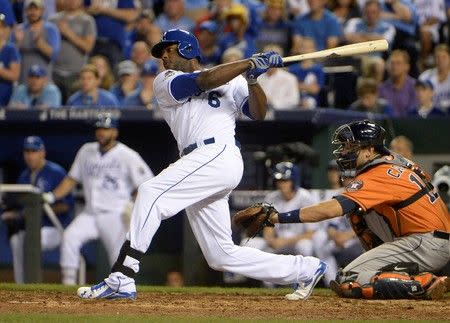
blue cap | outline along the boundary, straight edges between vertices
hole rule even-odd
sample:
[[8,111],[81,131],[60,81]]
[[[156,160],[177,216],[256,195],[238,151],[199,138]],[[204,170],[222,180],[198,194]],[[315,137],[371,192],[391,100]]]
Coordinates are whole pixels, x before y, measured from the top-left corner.
[[207,20],[203,22],[198,26],[199,30],[206,30],[212,33],[216,33],[218,29],[218,25],[215,21]]
[[95,123],[95,128],[100,128],[109,129],[113,128],[117,129],[118,127],[118,119],[112,116],[111,113],[107,112],[103,113],[100,113],[97,118],[97,120]]
[[43,66],[36,64],[35,64],[30,67],[28,72],[28,76],[41,77],[43,77],[47,75],[47,71],[46,70]]
[[158,74],[159,68],[158,63],[154,60],[150,60],[146,61],[142,68],[141,75],[152,75],[156,76]]
[[416,86],[428,87],[429,88],[432,90],[434,89],[434,87],[431,81],[429,80],[419,80],[416,82]]
[[45,146],[43,140],[38,136],[29,136],[24,139],[23,148],[23,150],[35,150],[33,151],[45,150]]

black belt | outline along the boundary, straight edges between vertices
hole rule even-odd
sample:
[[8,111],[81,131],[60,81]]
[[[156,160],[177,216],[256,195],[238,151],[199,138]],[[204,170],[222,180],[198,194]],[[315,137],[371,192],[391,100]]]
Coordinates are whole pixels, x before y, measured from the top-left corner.
[[[181,156],[184,156],[190,153],[194,150],[198,148],[197,142],[189,145],[182,150]],[[212,137],[204,140],[203,141],[204,145],[212,144],[215,143],[215,139],[216,138]],[[242,147],[241,146],[240,143],[236,140],[235,139],[235,143],[238,148]]]
[[448,240],[450,240],[450,233],[439,231],[437,231],[437,230],[433,232],[433,236],[437,238]]

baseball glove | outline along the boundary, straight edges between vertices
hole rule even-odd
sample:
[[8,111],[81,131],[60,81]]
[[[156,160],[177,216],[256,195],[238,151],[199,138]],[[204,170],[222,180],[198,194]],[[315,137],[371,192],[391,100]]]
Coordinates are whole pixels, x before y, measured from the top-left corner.
[[248,237],[252,238],[264,229],[264,227],[274,227],[274,224],[270,220],[270,214],[279,212],[271,204],[265,203],[256,203],[251,206],[236,213],[233,219],[234,224],[243,227]]

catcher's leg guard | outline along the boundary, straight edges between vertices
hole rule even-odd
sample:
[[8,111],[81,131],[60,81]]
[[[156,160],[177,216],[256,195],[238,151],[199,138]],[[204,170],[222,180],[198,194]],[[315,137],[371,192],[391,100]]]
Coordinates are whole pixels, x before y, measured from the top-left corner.
[[340,270],[335,278],[337,279],[330,282],[330,287],[338,296],[346,298],[373,298],[373,288],[372,284],[362,285],[355,281],[359,273],[351,272],[344,273]]
[[127,239],[122,246],[117,260],[113,266],[111,270],[111,273],[116,272],[120,272],[127,276],[131,278],[135,278],[136,273],[133,269],[124,265],[125,258],[128,256],[133,258],[139,261],[141,261],[141,260],[143,256],[145,254],[135,249],[131,248],[129,239],[128,241]]

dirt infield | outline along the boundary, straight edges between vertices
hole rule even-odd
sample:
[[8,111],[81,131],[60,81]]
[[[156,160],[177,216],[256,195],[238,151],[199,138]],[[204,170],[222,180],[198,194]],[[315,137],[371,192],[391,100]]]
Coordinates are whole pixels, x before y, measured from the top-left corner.
[[77,314],[92,315],[108,313],[115,314],[131,314],[140,315],[190,317],[206,318],[210,317],[250,319],[299,319],[308,320],[329,319],[338,320],[347,319],[360,320],[401,319],[424,320],[448,320],[450,316],[450,298],[448,293],[446,299],[438,301],[414,301],[406,300],[384,301],[373,301],[342,299],[338,298],[326,291],[318,292],[306,301],[293,302],[282,299],[283,291],[267,292],[261,295],[236,292],[205,293],[173,292],[140,292],[136,301],[129,301],[117,300],[111,301],[101,300],[95,301],[78,299],[73,293],[64,291],[38,290],[8,290],[0,289],[0,317],[4,314],[37,314],[41,313],[52,314]]

